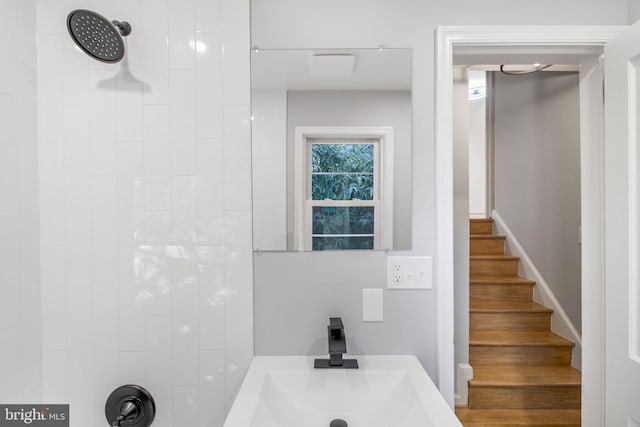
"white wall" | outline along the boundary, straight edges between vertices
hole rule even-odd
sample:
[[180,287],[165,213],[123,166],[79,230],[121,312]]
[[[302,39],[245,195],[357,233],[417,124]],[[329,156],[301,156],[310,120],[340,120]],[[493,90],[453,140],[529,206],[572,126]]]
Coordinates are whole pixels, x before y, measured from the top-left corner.
[[409,165],[411,165],[411,93],[406,91],[289,91],[288,96],[287,123],[287,141],[289,160],[288,200],[289,236],[289,248],[293,248],[294,174],[294,158],[295,128],[307,126],[388,126],[394,129],[394,144],[393,157],[394,161],[393,192],[394,203],[393,214],[393,247],[400,250],[411,248],[411,194],[412,186]]
[[7,403],[39,402],[42,394],[42,358],[41,325],[38,190],[38,167],[36,121],[36,49],[34,40],[35,28],[35,2],[31,0],[0,1],[0,15],[4,19],[0,30],[0,136],[0,402]]
[[[232,0],[37,0],[37,39],[40,178],[44,369],[44,399],[48,402],[70,402],[72,426],[105,426],[104,402],[115,386],[136,382],[152,391],[158,410],[154,426],[221,426],[252,356],[251,169],[249,91],[249,1]],[[112,19],[130,21],[134,32],[127,38],[128,57],[117,66],[94,62],[74,47],[64,25],[68,12],[77,7],[88,7]]]
[[[434,202],[435,178],[434,126],[435,28],[441,25],[617,25],[627,23],[627,0],[615,0],[604,2],[597,0],[568,0],[560,3],[549,0],[525,0],[516,2],[501,0],[490,0],[479,2],[468,0],[457,0],[444,3],[420,0],[358,0],[344,1],[330,0],[320,3],[307,0],[252,0],[252,44],[264,49],[377,47],[381,45],[402,48],[413,48],[413,92],[412,103],[413,115],[412,180],[413,184],[412,205],[412,254],[437,256],[434,252],[436,223]],[[421,361],[436,382],[436,337],[435,332],[415,338],[426,342],[430,351]],[[299,269],[283,262],[277,276],[258,268],[255,273],[257,287],[260,281],[268,289],[283,274],[293,274]],[[324,265],[323,258],[306,253],[303,259],[291,254],[290,262],[302,262],[311,269]],[[416,310],[428,310],[433,307],[438,283],[434,283],[435,292],[429,292]],[[436,313],[431,310],[428,324],[436,324]],[[361,288],[367,287],[365,280],[352,284]],[[373,266],[379,259],[372,255],[369,261]],[[340,280],[341,272],[335,271],[334,281]],[[301,282],[307,279],[304,275],[294,278]]]
[[252,126],[253,214],[253,234],[254,248],[261,250],[286,250],[287,246],[287,112],[287,91],[273,91],[252,91],[251,105],[253,121]]
[[[486,96],[476,99],[469,99],[468,103],[469,117],[469,131],[468,136],[469,154],[469,166],[468,170],[469,178],[469,214],[471,218],[484,218],[488,216],[487,212],[487,157],[486,134]],[[485,71],[469,71],[469,90],[474,87],[486,87],[486,80]]]
[[495,208],[507,224],[543,276],[576,328],[581,330],[581,251],[578,239],[578,231],[580,224],[580,161],[579,78],[577,73],[543,72],[529,75],[509,76],[499,73],[495,74],[494,174]]
[[468,363],[469,353],[469,318],[468,314],[469,306],[469,223],[470,189],[469,185],[470,125],[470,102],[468,98],[468,70],[457,66],[454,70],[453,91],[453,130],[453,166],[454,172],[453,195],[454,225],[454,297],[456,310],[455,315],[455,331],[454,335],[455,359],[455,364]]

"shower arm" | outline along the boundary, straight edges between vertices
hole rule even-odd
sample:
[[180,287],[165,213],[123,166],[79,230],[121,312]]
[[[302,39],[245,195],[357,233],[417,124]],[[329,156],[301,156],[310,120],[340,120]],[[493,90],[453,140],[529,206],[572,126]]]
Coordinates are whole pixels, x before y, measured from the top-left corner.
[[131,33],[132,29],[131,25],[129,23],[125,21],[121,21],[113,20],[112,23],[119,31],[122,36],[127,36]]

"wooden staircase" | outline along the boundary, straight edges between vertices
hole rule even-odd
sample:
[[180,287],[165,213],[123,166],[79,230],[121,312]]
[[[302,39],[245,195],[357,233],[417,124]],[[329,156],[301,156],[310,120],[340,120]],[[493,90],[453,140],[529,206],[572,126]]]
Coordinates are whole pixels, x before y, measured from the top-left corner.
[[581,384],[581,373],[570,366],[573,343],[550,331],[551,308],[533,302],[534,281],[518,276],[519,258],[505,254],[505,237],[493,235],[493,221],[489,219],[471,220],[470,224],[470,315],[469,362],[473,368],[474,376],[469,382],[469,408],[456,408],[456,414],[465,427],[512,426],[580,426]]

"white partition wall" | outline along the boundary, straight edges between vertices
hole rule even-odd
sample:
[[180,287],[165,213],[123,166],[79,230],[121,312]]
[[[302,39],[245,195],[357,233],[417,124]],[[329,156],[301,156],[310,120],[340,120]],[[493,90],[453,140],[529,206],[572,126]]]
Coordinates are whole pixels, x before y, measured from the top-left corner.
[[5,22],[0,29],[0,95],[0,402],[7,403],[39,402],[42,394],[42,365],[40,265],[39,245],[40,235],[38,189],[38,177],[36,87],[36,55],[34,38],[36,13],[34,0],[0,2],[0,14]]
[[[44,399],[48,402],[68,402],[71,406],[71,426],[105,426],[104,404],[109,393],[120,384],[136,383],[149,389],[158,404],[155,426],[221,426],[253,354],[250,109],[249,104],[249,0],[192,0],[71,2],[43,0],[37,2],[39,139],[42,228],[43,289]],[[75,48],[66,30],[65,18],[73,7],[89,6],[110,19],[127,20],[134,30],[126,40],[127,54],[123,62],[113,65],[94,61]]]

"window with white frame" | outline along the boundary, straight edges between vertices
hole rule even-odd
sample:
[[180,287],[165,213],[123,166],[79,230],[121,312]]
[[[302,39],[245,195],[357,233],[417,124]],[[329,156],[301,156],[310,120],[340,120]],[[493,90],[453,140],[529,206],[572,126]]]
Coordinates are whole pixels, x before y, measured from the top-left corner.
[[[297,203],[301,217],[299,230],[302,235],[300,240],[306,250],[382,249],[390,247],[391,230],[392,188],[386,181],[393,179],[384,173],[384,163],[391,160],[384,158],[385,149],[390,152],[392,141],[387,130],[386,138],[376,133],[358,132],[350,133],[343,128],[342,132],[325,135],[313,135],[302,138],[303,152],[299,159],[304,163],[297,168],[301,173],[302,186]],[[348,128],[353,132],[355,128]]]

